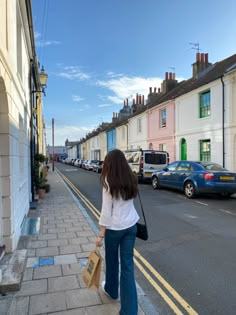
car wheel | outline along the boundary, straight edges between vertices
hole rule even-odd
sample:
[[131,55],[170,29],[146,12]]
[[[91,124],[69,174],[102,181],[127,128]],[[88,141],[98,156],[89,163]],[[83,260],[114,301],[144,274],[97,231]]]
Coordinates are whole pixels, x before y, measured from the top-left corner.
[[152,179],[152,185],[153,189],[158,189],[159,188],[159,184],[158,179],[155,175]]
[[187,198],[191,198],[190,199],[195,197],[196,193],[195,184],[194,186],[193,182],[189,181],[185,183],[184,188],[184,192]]

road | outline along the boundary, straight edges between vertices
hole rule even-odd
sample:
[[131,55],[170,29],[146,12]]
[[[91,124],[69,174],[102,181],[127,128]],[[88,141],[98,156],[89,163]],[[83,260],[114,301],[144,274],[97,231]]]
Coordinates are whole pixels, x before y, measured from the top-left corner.
[[[235,248],[236,236],[236,198],[231,198],[227,200],[213,196],[204,196],[189,201],[182,193],[168,190],[160,190],[154,191],[150,184],[141,184],[139,187],[149,229],[149,238],[147,242],[137,240],[135,248],[143,260],[143,271],[136,267],[136,279],[155,307],[161,315],[184,314],[218,315],[231,315],[236,314],[236,252]],[[100,211],[101,205],[101,188],[98,174],[73,167],[73,166],[57,163],[56,168],[70,180],[91,203]],[[140,213],[140,206],[137,198],[135,204]],[[93,217],[96,224],[97,219]],[[148,271],[149,276],[145,275]]]

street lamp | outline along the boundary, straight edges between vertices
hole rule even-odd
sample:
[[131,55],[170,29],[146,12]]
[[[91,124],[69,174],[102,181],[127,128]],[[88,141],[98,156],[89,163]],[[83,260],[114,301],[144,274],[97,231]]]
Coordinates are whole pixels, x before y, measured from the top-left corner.
[[45,89],[47,86],[48,75],[45,71],[43,65],[39,74],[40,87],[41,85],[42,92],[44,95],[45,96],[46,96]]

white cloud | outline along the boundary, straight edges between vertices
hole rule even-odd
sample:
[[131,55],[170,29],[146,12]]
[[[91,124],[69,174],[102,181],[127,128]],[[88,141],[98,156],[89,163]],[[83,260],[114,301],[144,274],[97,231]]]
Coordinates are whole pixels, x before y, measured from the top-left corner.
[[[91,130],[95,128],[95,126],[86,127],[82,126],[83,127],[74,126],[62,125],[58,125],[60,126],[55,126],[54,135],[54,144],[57,145],[64,145],[67,138],[70,141],[75,141],[79,140],[86,135],[86,133],[90,132]],[[47,130],[47,143],[51,145],[52,145],[52,136],[51,127],[45,130]]]
[[84,100],[84,98],[83,98],[78,95],[72,95],[72,100],[75,102],[79,102]]
[[97,106],[101,108],[106,107],[110,107],[114,105],[112,104],[100,104]]
[[42,47],[54,45],[58,45],[62,43],[60,41],[52,40],[42,41],[44,40],[37,41],[36,39],[36,46],[38,47]]
[[65,67],[64,67],[62,72],[57,73],[57,77],[58,76],[71,80],[86,80],[90,78],[90,75],[86,73],[81,71],[79,66],[67,66]]
[[129,98],[134,98],[136,97],[136,93],[143,95],[146,97],[149,92],[149,87],[160,87],[163,80],[163,79],[156,77],[158,78],[153,78],[133,77],[124,76],[116,79],[102,80],[97,81],[97,85],[101,87],[105,88],[113,92],[115,94],[111,96],[106,97],[115,104],[122,103],[124,99]]
[[52,40],[43,40],[41,34],[42,33],[36,32],[34,33],[35,41],[35,45],[38,47],[43,47],[48,46],[61,44],[61,42],[60,41]]
[[108,76],[113,78],[125,76],[122,74],[117,74],[111,71],[107,72],[107,74]]
[[34,34],[35,40],[36,40],[41,37],[41,34],[39,32],[35,32]]

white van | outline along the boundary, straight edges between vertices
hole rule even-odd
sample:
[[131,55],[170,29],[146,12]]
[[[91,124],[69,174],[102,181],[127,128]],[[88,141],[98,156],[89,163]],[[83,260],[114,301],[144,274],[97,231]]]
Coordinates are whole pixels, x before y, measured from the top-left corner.
[[128,150],[124,151],[125,156],[129,165],[134,173],[138,176],[139,181],[146,180],[151,180],[152,174],[154,170],[159,170],[165,168],[169,163],[169,155],[167,151],[149,150],[136,149],[132,150]]

